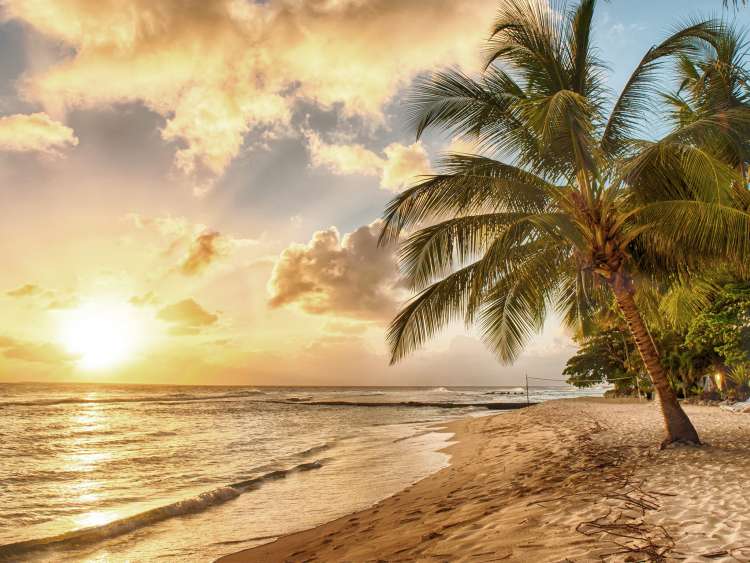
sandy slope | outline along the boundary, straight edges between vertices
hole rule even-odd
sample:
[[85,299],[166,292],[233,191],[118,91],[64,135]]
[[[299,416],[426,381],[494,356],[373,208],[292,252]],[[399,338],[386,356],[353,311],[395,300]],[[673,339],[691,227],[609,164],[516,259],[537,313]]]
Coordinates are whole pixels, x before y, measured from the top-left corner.
[[657,450],[662,432],[659,411],[655,405],[608,401],[576,400],[551,402],[524,410],[490,417],[460,421],[451,425],[459,441],[449,449],[453,465],[367,510],[300,533],[289,535],[275,542],[220,559],[221,563],[288,561],[600,561],[639,561],[660,559],[696,561],[750,561],[750,415],[729,413],[708,407],[689,407],[689,412],[708,447]]

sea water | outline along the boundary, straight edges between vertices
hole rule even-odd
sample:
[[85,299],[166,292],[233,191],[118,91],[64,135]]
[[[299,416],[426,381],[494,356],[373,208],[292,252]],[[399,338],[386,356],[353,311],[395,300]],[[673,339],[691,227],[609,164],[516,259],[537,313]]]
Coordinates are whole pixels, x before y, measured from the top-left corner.
[[[449,457],[440,451],[452,438],[438,423],[463,416],[495,413],[481,407],[481,403],[527,401],[520,388],[280,388],[29,383],[0,385],[0,559],[34,561],[211,561],[223,555],[270,541],[279,535],[305,529],[373,504],[448,464]],[[535,389],[531,401],[578,395],[582,392]]]

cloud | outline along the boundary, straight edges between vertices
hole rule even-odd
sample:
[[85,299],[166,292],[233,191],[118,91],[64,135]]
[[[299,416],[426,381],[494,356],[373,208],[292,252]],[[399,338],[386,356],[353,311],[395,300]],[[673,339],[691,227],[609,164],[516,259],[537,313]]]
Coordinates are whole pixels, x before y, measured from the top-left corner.
[[327,314],[366,319],[380,319],[390,316],[396,308],[398,271],[395,248],[379,248],[377,242],[381,226],[380,220],[341,237],[338,230],[334,227],[314,233],[308,244],[293,244],[283,251],[275,265],[268,286],[270,297],[269,304],[274,308],[295,304],[306,312],[313,314]]
[[38,343],[23,341],[8,337],[0,336],[0,350],[5,357],[9,359],[18,360],[35,363],[52,364],[65,364],[75,361],[77,357],[64,351],[57,346],[51,343]]
[[191,235],[198,230],[203,230],[206,228],[201,225],[194,226],[184,217],[168,215],[154,217],[146,216],[136,213],[130,213],[125,216],[125,220],[132,223],[137,229],[150,229],[157,232],[164,237],[181,238],[187,235]]
[[373,122],[383,122],[383,107],[419,73],[441,66],[475,66],[481,54],[479,47],[493,18],[496,0],[408,2],[400,0],[270,0],[262,3],[233,0],[77,0],[62,3],[57,0],[4,0],[5,18],[19,20],[54,43],[63,45],[61,59],[31,63],[32,69],[19,84],[25,99],[41,104],[55,116],[71,108],[87,108],[139,102],[166,119],[160,135],[176,146],[175,167],[194,178],[200,190],[209,187],[239,153],[250,131],[256,138],[287,134],[296,103],[303,100],[325,108],[339,106],[343,116],[363,116]]
[[135,306],[140,307],[158,304],[158,299],[153,291],[149,291],[145,293],[146,294],[133,296],[129,301],[129,303]]
[[204,328],[214,325],[218,320],[218,315],[210,313],[192,299],[185,299],[185,300],[166,306],[158,311],[157,318],[170,324],[169,333],[175,335],[191,335],[198,334]]
[[9,337],[0,335],[0,349],[2,349],[10,347],[14,345],[16,341],[16,340]]
[[253,247],[260,244],[260,240],[245,238],[239,238],[217,232],[200,223],[192,223],[187,218],[169,215],[153,217],[144,216],[136,213],[131,213],[125,216],[125,220],[133,224],[138,230],[146,230],[156,234],[159,239],[166,239],[166,246],[158,252],[162,258],[177,261],[176,265],[171,268],[171,272],[178,272],[186,276],[195,276],[203,272],[219,259],[228,257],[236,251]]
[[28,300],[34,306],[40,307],[51,310],[75,308],[79,303],[79,299],[77,295],[69,292],[62,292],[54,290],[45,289],[35,284],[28,283],[13,290],[7,291],[6,295],[15,299],[21,299]]
[[54,297],[48,304],[46,308],[51,310],[72,309],[77,307],[80,303],[78,296],[74,295],[62,295]]
[[60,156],[62,151],[78,144],[78,140],[72,129],[52,119],[45,113],[35,113],[29,115],[19,114],[8,116],[0,117],[0,151],[19,152],[36,152],[54,156]]
[[212,231],[207,231],[197,236],[193,242],[186,256],[179,266],[179,271],[183,274],[189,276],[193,276],[203,272],[217,257],[228,254],[228,248],[227,241],[218,232]]
[[384,151],[386,158],[381,177],[381,187],[394,192],[398,192],[412,184],[416,178],[430,173],[430,165],[428,156],[422,144],[418,142],[407,146],[398,143],[394,143],[386,147]]
[[386,161],[362,145],[356,144],[328,144],[323,141],[318,134],[309,130],[306,135],[311,164],[313,167],[324,168],[337,175],[349,175],[358,174],[372,176],[380,175]]
[[306,135],[310,162],[313,167],[324,168],[336,175],[360,175],[380,177],[380,186],[384,189],[395,192],[400,191],[415,181],[417,177],[430,173],[430,162],[426,151],[420,141],[408,146],[398,143],[392,143],[385,148],[383,157],[359,144],[337,144],[324,142],[317,133],[307,130]]
[[40,287],[38,285],[29,283],[15,289],[6,292],[6,296],[7,295],[14,298],[22,298],[36,296],[44,292],[44,290]]

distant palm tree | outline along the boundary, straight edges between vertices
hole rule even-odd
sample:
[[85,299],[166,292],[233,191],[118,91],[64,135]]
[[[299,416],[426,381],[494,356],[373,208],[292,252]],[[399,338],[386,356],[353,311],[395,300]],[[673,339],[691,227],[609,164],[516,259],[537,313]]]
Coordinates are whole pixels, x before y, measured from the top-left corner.
[[584,0],[574,8],[524,0],[508,0],[502,5],[490,40],[487,70],[476,80],[458,71],[438,72],[418,83],[408,103],[418,138],[431,126],[453,136],[473,141],[479,154],[449,154],[441,162],[441,171],[395,197],[385,211],[382,242],[406,238],[399,254],[406,282],[418,293],[397,316],[387,333],[394,363],[420,346],[444,326],[456,320],[480,327],[485,342],[503,362],[513,362],[533,333],[540,331],[550,310],[558,311],[571,328],[586,322],[591,311],[613,295],[627,323],[659,397],[667,433],[664,444],[676,441],[699,443],[698,434],[676,399],[635,299],[638,286],[674,272],[688,274],[714,258],[745,259],[750,255],[750,216],[734,207],[732,184],[740,180],[734,168],[711,150],[717,141],[742,144],[750,131],[750,116],[745,108],[720,108],[653,141],[638,137],[638,127],[653,134],[661,128],[651,111],[666,60],[711,45],[723,33],[719,23],[708,21],[689,24],[647,51],[620,94],[610,102],[603,68],[591,43],[591,26],[596,0]]

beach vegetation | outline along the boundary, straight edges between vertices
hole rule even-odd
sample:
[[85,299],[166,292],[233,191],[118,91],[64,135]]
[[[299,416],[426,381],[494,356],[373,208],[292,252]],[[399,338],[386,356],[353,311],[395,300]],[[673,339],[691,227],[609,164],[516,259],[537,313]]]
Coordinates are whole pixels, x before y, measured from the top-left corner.
[[[401,241],[400,260],[406,285],[417,294],[392,321],[388,334],[393,362],[399,361],[455,320],[478,328],[486,345],[504,362],[513,362],[553,311],[573,330],[586,334],[598,309],[614,301],[661,404],[666,431],[665,444],[676,442],[700,443],[698,434],[681,407],[640,305],[641,293],[676,280],[684,280],[721,262],[742,263],[750,254],[750,229],[744,173],[750,129],[750,113],[743,104],[720,103],[709,74],[704,90],[690,83],[677,93],[696,109],[690,116],[675,118],[675,102],[662,96],[661,85],[681,78],[674,66],[719,52],[728,28],[718,21],[685,21],[659,44],[648,48],[622,90],[614,95],[607,86],[605,63],[598,58],[591,31],[597,1],[584,0],[574,6],[507,0],[501,7],[486,49],[486,68],[476,77],[456,70],[438,71],[418,82],[408,100],[412,125],[418,138],[431,129],[474,147],[470,151],[445,153],[434,175],[424,177],[392,200],[385,211],[381,242]],[[744,84],[738,83],[737,96],[744,95]]]

